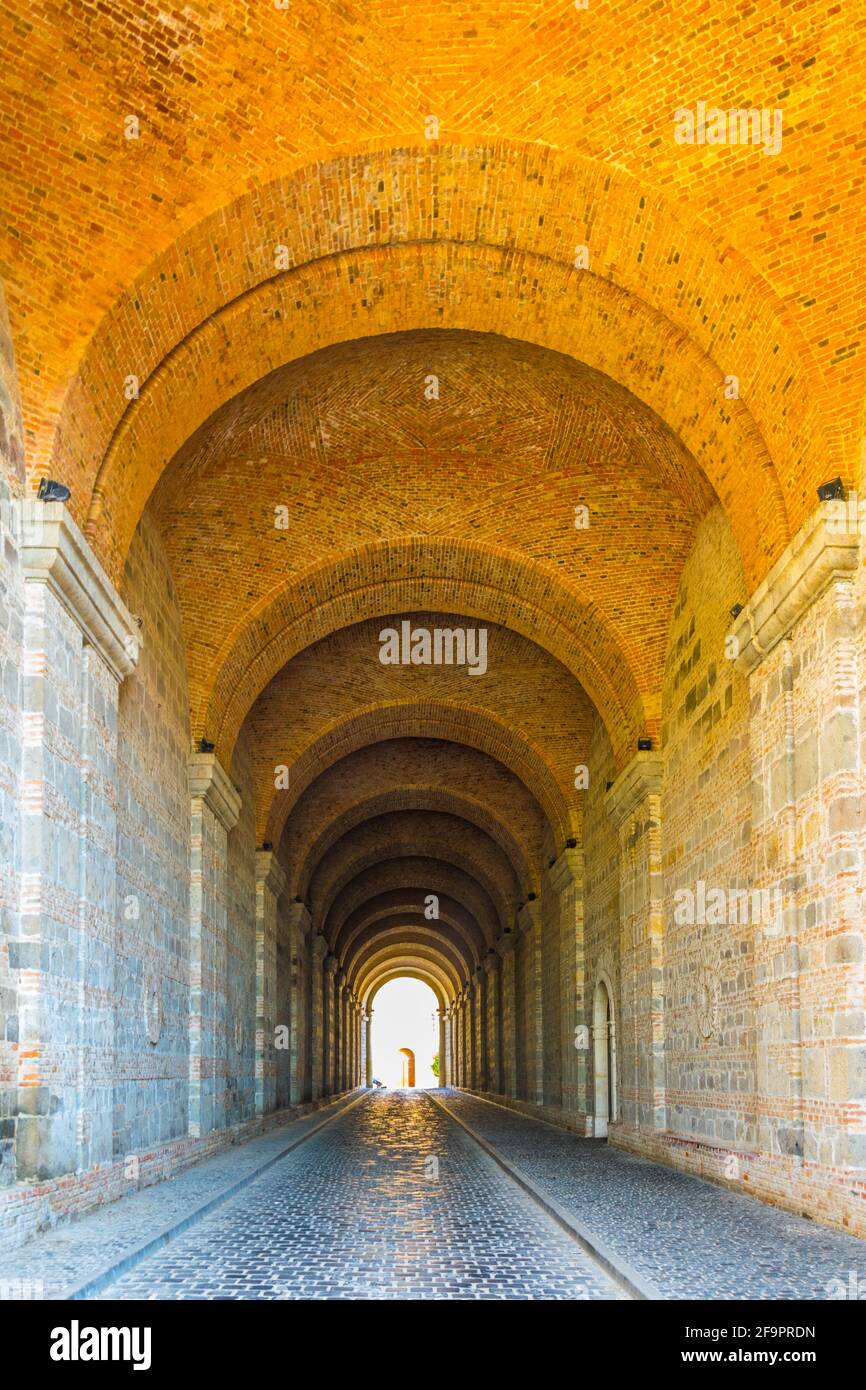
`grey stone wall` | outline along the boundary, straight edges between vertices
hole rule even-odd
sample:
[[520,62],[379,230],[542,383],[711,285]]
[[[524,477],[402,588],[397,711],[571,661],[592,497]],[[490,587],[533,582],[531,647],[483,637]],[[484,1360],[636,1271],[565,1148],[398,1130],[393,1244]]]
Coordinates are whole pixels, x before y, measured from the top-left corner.
[[745,596],[745,583],[733,535],[720,507],[703,520],[684,570],[671,624],[662,705],[665,758],[662,798],[665,940],[665,1050],[669,1129],[685,1136],[749,1145],[755,1142],[754,968],[753,961],[754,923],[676,922],[678,900],[688,910],[688,900],[676,897],[677,889],[695,892],[695,916],[699,882],[709,889],[750,888],[754,882],[752,855],[748,683],[724,654],[732,604]]
[[561,929],[559,897],[549,881],[549,874],[544,874],[541,901],[542,986],[541,992],[544,1068],[544,1105],[559,1107],[562,1103],[561,1006]]
[[[585,970],[586,991],[585,1022],[591,1028],[595,991],[600,979],[610,982],[615,1024],[620,1022],[622,1010],[622,993],[620,976],[619,871],[619,838],[605,810],[604,798],[607,786],[615,779],[615,764],[609,739],[603,721],[597,715],[591,738],[588,763],[589,779],[584,802],[584,865],[585,869],[584,904]],[[587,1050],[587,1092],[590,1109],[594,1102],[594,1053],[591,1045]]]
[[17,938],[21,871],[19,819],[21,764],[21,740],[23,621],[24,600],[17,535],[6,501],[20,494],[24,478],[23,435],[12,344],[3,292],[0,286],[0,1188],[15,1182],[15,1142],[17,1107],[17,1046],[19,1034],[17,974],[10,961],[10,943]]
[[230,772],[231,779],[241,796],[241,808],[238,823],[228,834],[227,969],[226,991],[227,1003],[227,1053],[225,1123],[232,1126],[255,1115],[256,979],[255,798],[249,734],[243,729],[234,750]]
[[184,640],[172,579],[156,527],[146,513],[133,539],[121,589],[128,608],[142,619],[142,650],[137,669],[121,686],[119,703],[118,852],[118,922],[115,1117],[115,1156],[121,1156],[188,1133],[189,973],[189,801],[186,768],[190,739]]

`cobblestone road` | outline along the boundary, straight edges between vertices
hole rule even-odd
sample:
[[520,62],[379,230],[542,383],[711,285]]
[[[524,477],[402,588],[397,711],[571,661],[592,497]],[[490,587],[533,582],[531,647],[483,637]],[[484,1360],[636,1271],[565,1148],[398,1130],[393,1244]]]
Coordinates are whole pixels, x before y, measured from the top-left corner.
[[655,1287],[664,1299],[787,1300],[826,1300],[832,1287],[866,1287],[866,1242],[708,1182],[626,1153],[601,1141],[578,1138],[574,1134],[463,1093],[447,1090],[438,1093],[446,1106],[507,1161],[613,1253],[620,1268],[623,1261]]
[[605,1299],[623,1297],[619,1289],[423,1092],[377,1092],[345,1113],[208,1217],[104,1289],[101,1299],[149,1299]]

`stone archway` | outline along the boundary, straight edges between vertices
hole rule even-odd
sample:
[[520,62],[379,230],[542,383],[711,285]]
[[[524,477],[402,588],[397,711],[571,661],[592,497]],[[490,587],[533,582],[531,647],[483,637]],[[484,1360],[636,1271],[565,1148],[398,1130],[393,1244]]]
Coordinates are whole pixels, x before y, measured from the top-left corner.
[[593,1003],[593,1133],[595,1137],[607,1137],[609,1124],[617,1119],[617,1088],[614,1014],[612,1002],[612,992],[606,978],[600,978],[596,985]]
[[404,1047],[400,1049],[400,1054],[403,1060],[402,1065],[402,1072],[401,1085],[405,1088],[415,1088],[415,1056],[412,1049]]

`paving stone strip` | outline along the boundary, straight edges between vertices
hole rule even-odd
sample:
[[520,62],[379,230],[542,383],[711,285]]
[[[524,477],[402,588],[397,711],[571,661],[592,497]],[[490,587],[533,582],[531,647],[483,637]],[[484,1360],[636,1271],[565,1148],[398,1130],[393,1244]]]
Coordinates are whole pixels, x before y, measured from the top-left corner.
[[96,1296],[100,1299],[313,1300],[618,1300],[625,1296],[592,1258],[501,1171],[452,1118],[420,1091],[373,1092],[366,1104],[344,1110],[336,1121],[184,1234],[142,1261]]
[[365,1091],[319,1108],[241,1144],[232,1146],[184,1171],[37,1236],[24,1245],[0,1254],[0,1301],[35,1297],[54,1300],[88,1297],[155,1248],[173,1239],[337,1118],[346,1109],[367,1097]]
[[858,1274],[860,1288],[866,1284],[866,1243],[703,1180],[624,1152],[600,1140],[586,1139],[480,1098],[446,1088],[436,1092],[436,1102],[486,1142],[498,1157],[523,1175],[599,1248],[636,1273],[666,1299],[782,1300],[825,1300],[835,1279],[847,1288],[850,1270]]
[[[475,1144],[575,1240],[591,1257],[595,1259],[620,1286],[628,1297],[653,1300],[662,1298],[660,1291],[594,1233],[585,1227],[575,1214],[560,1203],[550,1193],[539,1187],[531,1177],[505,1158],[462,1116],[448,1105],[440,1106],[459,1125]],[[430,1092],[431,1098],[439,1105],[438,1092]]]

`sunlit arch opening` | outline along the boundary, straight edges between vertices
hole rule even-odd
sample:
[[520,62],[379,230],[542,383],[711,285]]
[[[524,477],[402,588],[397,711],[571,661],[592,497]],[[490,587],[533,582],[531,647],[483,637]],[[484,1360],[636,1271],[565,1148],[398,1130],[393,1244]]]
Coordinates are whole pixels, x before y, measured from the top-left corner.
[[[439,1048],[438,1004],[433,990],[421,980],[401,977],[387,982],[376,994],[373,1003],[371,1031],[372,1076],[387,1087],[394,1088],[408,1087],[431,1088],[439,1084],[434,1064]],[[414,1065],[407,1065],[410,1053],[414,1058]]]

